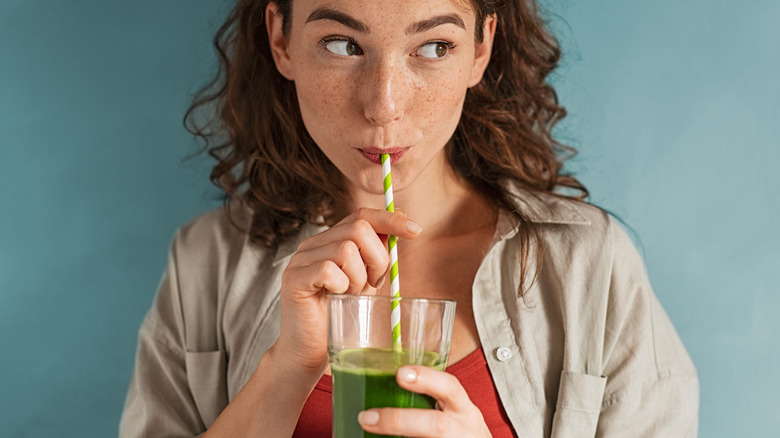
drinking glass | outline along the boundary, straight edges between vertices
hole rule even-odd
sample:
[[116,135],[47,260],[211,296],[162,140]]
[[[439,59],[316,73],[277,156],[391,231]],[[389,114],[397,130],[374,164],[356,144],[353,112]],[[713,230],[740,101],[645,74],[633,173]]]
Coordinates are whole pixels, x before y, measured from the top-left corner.
[[[436,408],[436,401],[427,395],[418,394],[404,390],[396,383],[396,371],[400,366],[411,364],[428,366],[440,370],[445,370],[450,348],[456,301],[413,298],[394,298],[387,296],[344,295],[329,295],[329,317],[328,350],[333,382],[333,421],[332,436],[336,438],[379,437],[363,431],[357,420],[358,413],[364,410],[377,407]],[[393,301],[398,302],[396,318],[400,318],[400,342],[393,343]]]

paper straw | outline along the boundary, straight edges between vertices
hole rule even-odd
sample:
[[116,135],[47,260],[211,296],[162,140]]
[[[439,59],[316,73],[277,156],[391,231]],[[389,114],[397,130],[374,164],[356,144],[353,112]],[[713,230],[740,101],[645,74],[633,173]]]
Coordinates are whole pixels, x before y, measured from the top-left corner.
[[[394,299],[391,302],[392,346],[394,351],[402,351],[401,338],[400,313],[400,294],[398,272],[397,237],[394,235],[388,235],[388,249],[391,263],[390,272],[390,282],[391,293]],[[387,211],[394,212],[394,207],[391,172],[391,162],[389,154],[381,154],[385,205]]]

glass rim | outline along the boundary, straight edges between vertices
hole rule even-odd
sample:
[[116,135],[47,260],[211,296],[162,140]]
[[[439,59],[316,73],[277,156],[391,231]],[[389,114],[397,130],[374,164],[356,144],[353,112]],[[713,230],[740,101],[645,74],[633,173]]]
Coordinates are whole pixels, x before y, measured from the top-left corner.
[[409,296],[394,297],[387,295],[370,295],[344,294],[340,294],[328,293],[328,299],[331,300],[364,299],[373,300],[402,301],[409,301],[422,302],[446,304],[452,303],[453,304],[457,304],[456,300],[441,298],[425,298]]

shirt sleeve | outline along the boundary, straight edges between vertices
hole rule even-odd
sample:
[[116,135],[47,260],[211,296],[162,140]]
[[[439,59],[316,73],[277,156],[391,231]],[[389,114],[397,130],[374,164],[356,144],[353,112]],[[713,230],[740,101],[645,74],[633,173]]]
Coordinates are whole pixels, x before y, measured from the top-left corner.
[[596,437],[693,437],[697,435],[699,401],[698,379],[694,365],[667,315],[650,287],[643,261],[628,237],[620,227],[613,224],[615,246],[604,344],[603,374],[607,379],[596,433]]
[[135,363],[120,424],[119,438],[152,437],[194,437],[206,430],[202,421],[188,384],[182,308],[179,288],[176,252],[176,239],[174,239],[166,270],[160,283],[154,304],[143,321],[139,333]]

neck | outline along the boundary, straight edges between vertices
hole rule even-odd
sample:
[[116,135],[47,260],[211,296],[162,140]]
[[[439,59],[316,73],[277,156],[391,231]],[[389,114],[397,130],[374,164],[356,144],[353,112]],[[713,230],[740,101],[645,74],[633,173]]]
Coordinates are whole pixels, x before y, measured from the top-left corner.
[[[423,227],[424,233],[419,237],[423,240],[461,235],[484,227],[493,226],[495,221],[495,209],[465,181],[456,174],[448,163],[445,156],[442,154],[433,162],[413,181],[394,191],[394,204],[397,209],[403,210],[408,217]],[[383,195],[361,192],[352,194],[350,203],[347,207],[350,212],[360,207],[385,208]]]

